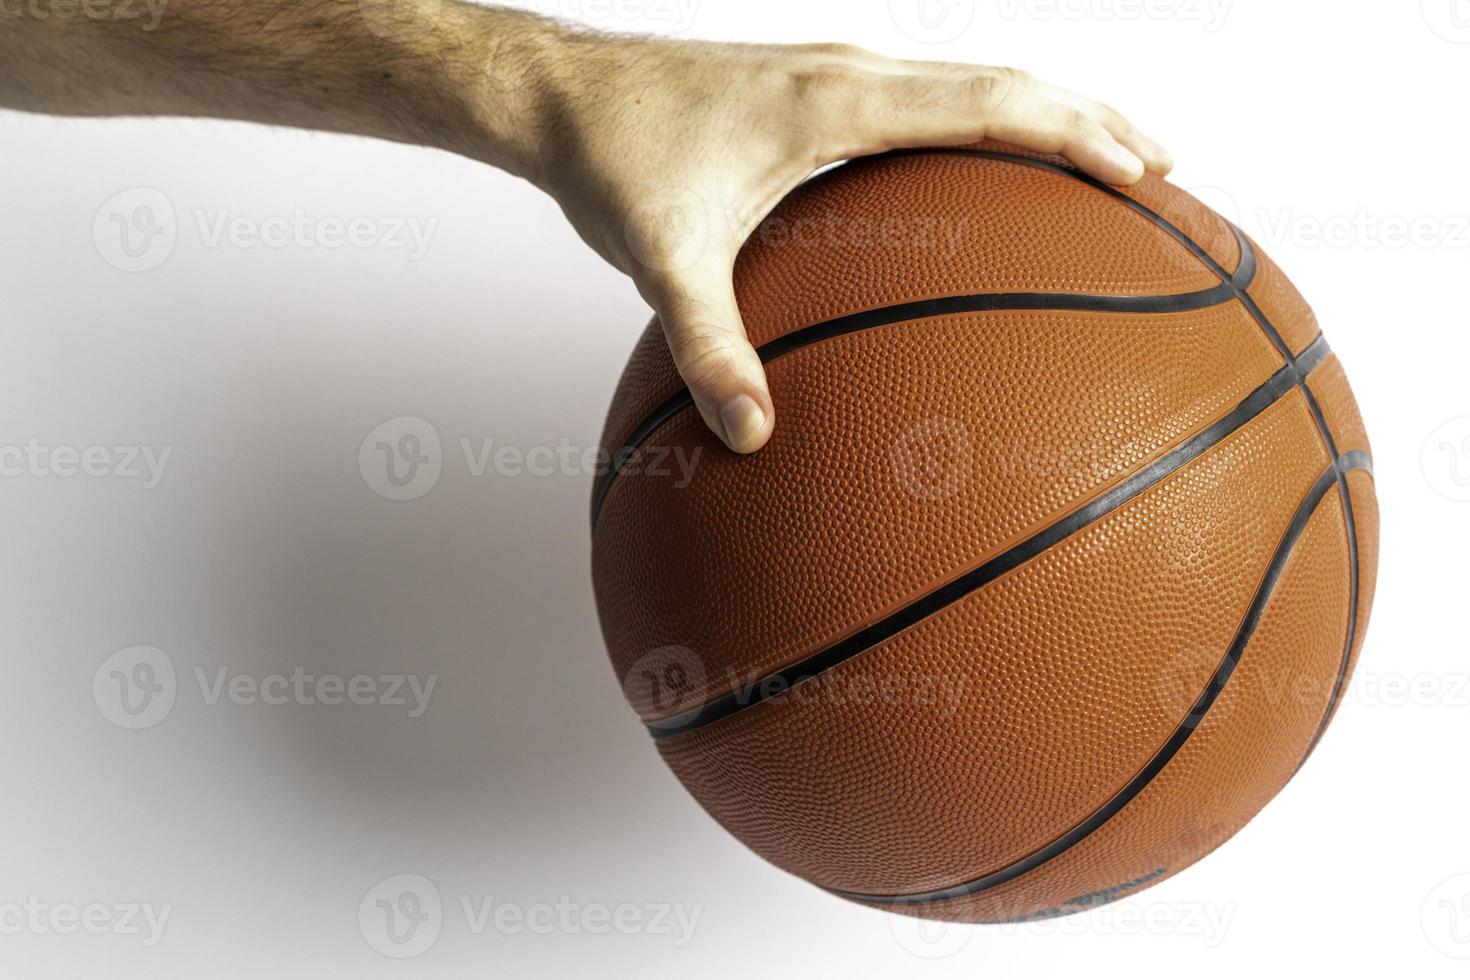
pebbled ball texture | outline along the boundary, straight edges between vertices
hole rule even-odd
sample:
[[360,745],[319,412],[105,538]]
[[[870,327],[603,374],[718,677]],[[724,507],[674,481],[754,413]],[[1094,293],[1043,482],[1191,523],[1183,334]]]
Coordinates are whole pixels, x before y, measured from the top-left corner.
[[[605,478],[595,498],[593,573],[601,624],[618,680],[669,766],[712,817],[774,864],[849,899],[940,920],[1001,921],[1067,914],[1127,895],[1182,870],[1228,839],[1282,788],[1317,744],[1350,675],[1372,606],[1378,525],[1366,432],[1338,360],[1326,350],[1310,308],[1260,248],[1187,194],[1154,177],[1126,190],[1100,187],[1055,158],[984,144],[856,161],[807,182],[766,220],[739,258],[735,280],[750,339],[765,350],[779,425],[769,446],[750,457],[724,451],[688,405],[659,410],[683,391],[655,321],[637,345],[610,409],[602,448],[636,461]],[[955,308],[953,297],[977,297],[1007,309]]]

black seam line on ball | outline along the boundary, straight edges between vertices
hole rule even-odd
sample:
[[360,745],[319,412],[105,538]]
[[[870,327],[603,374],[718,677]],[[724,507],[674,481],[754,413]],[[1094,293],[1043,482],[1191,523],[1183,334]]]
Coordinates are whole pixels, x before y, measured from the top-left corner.
[[[929,153],[953,154],[1003,161],[1045,170],[1082,181],[1106,193],[1161,228],[1203,262],[1222,281],[1219,287],[1182,294],[1147,296],[1118,296],[1026,292],[963,295],[894,305],[837,318],[796,330],[762,346],[756,350],[763,364],[808,345],[866,329],[935,316],[1012,310],[1160,314],[1199,311],[1239,299],[1251,306],[1245,291],[1253,282],[1258,270],[1257,256],[1245,237],[1232,226],[1240,247],[1239,266],[1233,275],[1192,239],[1160,215],[1104,183],[1089,176],[1043,160],[991,151],[938,148],[895,152],[893,156]],[[591,524],[595,530],[597,516],[621,468],[651,434],[681,410],[693,404],[688,389],[682,389],[658,407],[636,428],[612,457],[607,472],[598,480],[591,508]],[[1289,359],[1290,353],[1277,337],[1275,344]]]
[[[946,601],[941,596],[990,568],[1018,555],[1022,550],[1056,532],[1066,522],[1086,512],[1086,507],[1017,547],[833,647],[688,712],[646,724],[654,738],[668,738],[697,729],[750,706],[805,680],[866,650],[984,584],[984,580]],[[1286,361],[1284,368],[1236,410],[1243,408],[1261,391],[1279,380],[1285,386],[1274,397],[1279,398],[1293,387],[1300,387],[1310,404],[1313,400],[1304,380],[1331,352],[1321,335],[1297,358],[1245,290],[1255,281],[1259,264],[1253,246],[1239,228],[1229,225],[1239,247],[1239,263],[1233,275],[1195,241],[1155,211],[1085,174],[1045,161],[1012,154],[962,149],[938,149],[901,152],[938,152],[1005,161],[1047,171],[1080,181],[1105,193],[1163,229],[1221,279],[1221,286],[1244,305]],[[1134,480],[1149,475],[1148,468],[1092,503],[1106,506],[1110,496]],[[1155,462],[1156,467],[1190,445],[1190,441]],[[1041,544],[1037,554],[1074,532],[1070,532]],[[1119,501],[1078,527],[1109,513],[1124,501]],[[931,602],[939,603],[930,610],[922,611]],[[1155,477],[1156,482],[1168,475],[1166,471]],[[1035,554],[1016,560],[1017,566]],[[1210,428],[1195,438],[1210,435]],[[1010,570],[1002,566],[994,575]],[[1328,458],[1336,459],[1335,448]]]
[[[1259,313],[1245,290],[1253,283],[1257,270],[1257,259],[1253,248],[1241,231],[1227,221],[1240,248],[1240,266],[1233,275],[1224,268],[1218,260],[1192,238],[1162,215],[1114,187],[1085,173],[1048,161],[1011,153],[957,148],[941,148],[914,152],[942,153],[1003,161],[1050,172],[1079,181],[1100,191],[1151,222],[1189,251],[1224,283],[1232,287],[1236,296],[1254,315]],[[1290,351],[1269,324],[1263,324],[1275,345],[1284,356],[1290,358]],[[1265,318],[1257,315],[1258,323]]]
[[1259,625],[1293,551],[1324,497],[1337,483],[1340,472],[1368,465],[1366,455],[1352,452],[1329,465],[1317,479],[1297,509],[1269,562],[1244,618],[1224,658],[1189,711],[1169,739],[1128,784],[1088,818],[1051,843],[1003,869],[966,883],[939,890],[901,895],[875,895],[830,889],[833,894],[856,901],[901,906],[929,904],[969,896],[997,887],[1043,865],[1081,842],[1109,821],[1141,793],[1176,756],[1216,702],[1234,672]]
[[[1283,367],[1230,412],[1076,510],[967,573],[926,594],[874,624],[813,655],[684,713],[644,723],[655,740],[685,734],[745,710],[800,684],[880,644],[1034,558],[1121,507],[1217,445],[1297,387],[1299,368]],[[1319,363],[1330,353],[1324,338],[1320,338],[1303,354],[1302,365]]]
[[[809,345],[877,327],[940,316],[1003,311],[1087,312],[1146,315],[1193,312],[1224,305],[1236,299],[1239,290],[1229,281],[1213,288],[1188,293],[1151,296],[1122,296],[1029,292],[960,295],[898,304],[831,319],[796,330],[759,347],[757,353],[764,364]],[[610,461],[609,469],[599,480],[592,507],[592,526],[614,481],[630,457],[660,427],[680,411],[692,405],[692,399],[686,387],[656,408],[628,437]]]
[[[1353,502],[1346,470],[1341,463],[1345,456],[1341,454],[1324,412],[1307,380],[1313,368],[1304,368],[1299,357],[1293,353],[1275,325],[1247,291],[1243,287],[1239,291],[1240,301],[1265,334],[1283,355],[1288,365],[1297,368],[1300,376],[1299,384],[1323,446],[1336,471],[1349,563],[1349,604],[1344,648],[1326,709],[1297,767],[1297,772],[1315,750],[1332,718],[1346,682],[1358,629],[1358,607],[1361,587],[1360,552]],[[1231,223],[1231,229],[1242,249],[1242,257],[1250,243],[1243,232]]]
[[[1302,370],[1301,358],[1293,353],[1278,329],[1248,291],[1256,273],[1256,255],[1247,237],[1232,223],[1227,222],[1239,246],[1241,254],[1240,268],[1232,276],[1200,245],[1158,213],[1114,188],[1086,174],[1050,162],[1013,154],[955,148],[937,151],[1004,160],[1070,177],[1102,191],[1153,222],[1194,254],[1224,282],[1233,288],[1237,298],[1290,367],[1299,369],[1299,383],[1327,456],[1334,461],[1342,459],[1323,410],[1306,380],[1311,369]],[[1345,471],[1335,462],[1349,558],[1349,599],[1348,628],[1344,651],[1327,709],[1300,763],[1305,762],[1325,733],[1346,682],[1358,630],[1358,606],[1361,585],[1360,550],[1351,492]]]
[[[1358,630],[1358,606],[1360,595],[1360,554],[1353,502],[1347,477],[1350,468],[1343,466],[1343,460],[1358,457],[1367,459],[1366,454],[1356,451],[1339,456],[1336,443],[1318,401],[1305,380],[1308,372],[1303,372],[1301,387],[1323,443],[1329,453],[1337,462],[1334,467],[1340,492],[1340,499],[1349,554],[1349,602],[1346,637],[1334,685],[1322,717],[1295,771],[1299,771],[1315,750],[1330,723],[1346,683]],[[1358,469],[1367,469],[1371,476],[1371,466],[1359,466]]]

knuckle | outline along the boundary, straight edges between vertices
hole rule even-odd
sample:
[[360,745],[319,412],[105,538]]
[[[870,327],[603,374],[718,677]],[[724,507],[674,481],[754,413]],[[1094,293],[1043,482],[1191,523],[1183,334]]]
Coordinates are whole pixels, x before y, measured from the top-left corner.
[[835,62],[811,65],[792,70],[788,78],[788,89],[796,104],[808,110],[828,110],[848,108],[865,88],[870,78],[869,73],[851,66]]
[[969,95],[973,103],[986,113],[995,113],[1001,110],[1015,95],[1023,83],[1010,68],[976,76],[969,81]]
[[1076,108],[1067,108],[1062,115],[1061,122],[1064,129],[1071,133],[1081,135],[1090,135],[1102,128],[1090,115]]

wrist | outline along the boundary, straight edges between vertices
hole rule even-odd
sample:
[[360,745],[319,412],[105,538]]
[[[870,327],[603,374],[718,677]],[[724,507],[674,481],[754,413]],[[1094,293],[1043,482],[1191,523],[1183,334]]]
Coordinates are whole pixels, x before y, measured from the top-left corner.
[[476,159],[536,183],[543,168],[543,134],[553,128],[565,98],[564,68],[573,32],[554,21],[521,12],[463,4],[441,5],[432,30],[406,41],[416,49],[415,62],[427,67],[440,113],[434,142],[443,149]]

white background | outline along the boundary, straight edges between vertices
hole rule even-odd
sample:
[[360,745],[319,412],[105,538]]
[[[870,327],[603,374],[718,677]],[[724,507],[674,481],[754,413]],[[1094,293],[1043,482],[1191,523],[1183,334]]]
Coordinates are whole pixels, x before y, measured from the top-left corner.
[[[1142,15],[1129,0],[933,1],[925,29],[915,1],[545,0],[535,6],[615,29],[765,41],[846,40],[903,56],[1014,64],[1117,103],[1172,147],[1177,180],[1253,232],[1309,296],[1352,378],[1373,437],[1384,526],[1379,594],[1358,676],[1335,725],[1303,773],[1230,845],[1165,884],[1093,913],[1035,926],[916,931],[910,923],[841,902],[762,863],[705,816],[662,765],[604,662],[589,586],[586,475],[471,474],[460,444],[593,447],[620,367],[647,315],[631,287],[581,246],[552,203],[524,184],[449,155],[352,139],[196,121],[63,121],[0,113],[0,446],[108,447],[89,477],[28,464],[1,477],[0,773],[0,974],[21,978],[575,976],[1241,976],[1295,972],[1462,977],[1470,957],[1465,550],[1470,543],[1470,398],[1464,289],[1470,262],[1463,97],[1470,83],[1470,3],[1153,0]],[[199,223],[298,213],[313,220],[406,217],[432,227],[427,249],[210,244]],[[407,705],[266,704],[200,690],[221,676],[259,680],[299,668],[313,676],[406,673],[436,684],[420,717]],[[413,500],[391,502],[358,451],[370,430],[401,417],[423,418],[442,441],[438,482]],[[423,875],[443,904],[411,960],[372,927],[376,897],[426,883],[393,875]],[[496,907],[570,906],[571,925],[477,927],[461,910],[492,897]],[[125,273],[112,213],[144,219],[152,212],[174,234]],[[112,671],[134,678],[140,661],[174,694],[136,719],[120,709]],[[170,452],[158,484],[114,472],[125,446]],[[131,902],[169,913],[160,938],[113,919]],[[629,903],[631,934],[595,934],[580,917]],[[699,915],[692,932],[650,920],[662,905]],[[64,933],[67,911],[95,906],[96,932]]]

